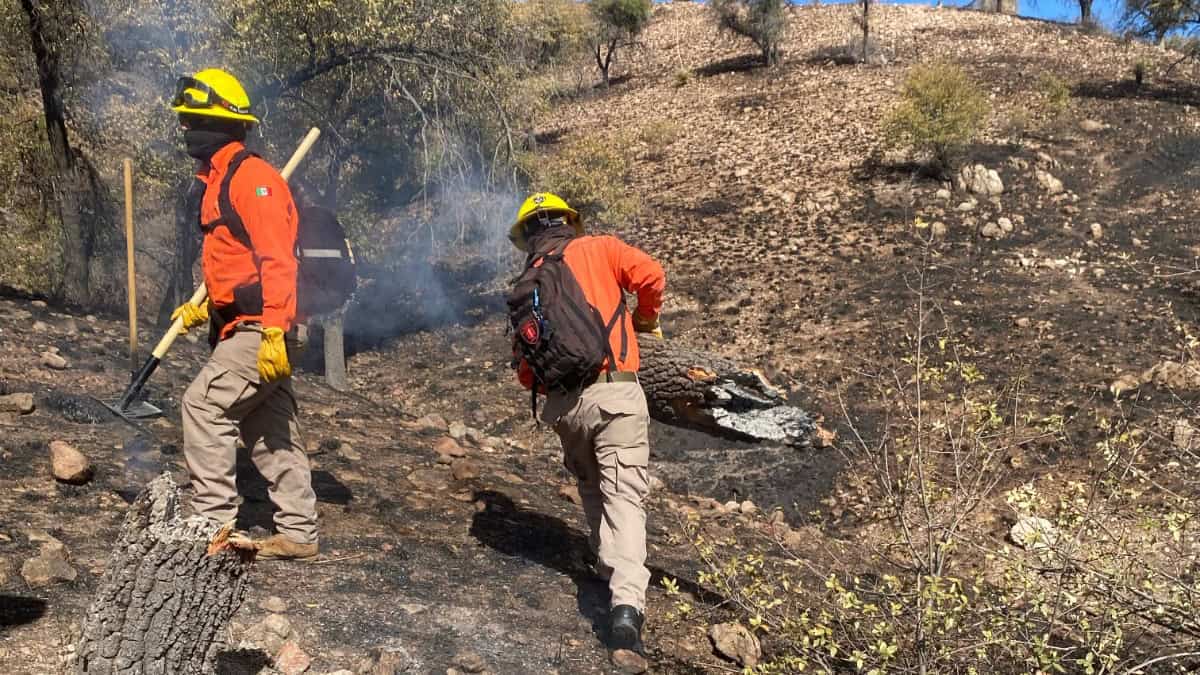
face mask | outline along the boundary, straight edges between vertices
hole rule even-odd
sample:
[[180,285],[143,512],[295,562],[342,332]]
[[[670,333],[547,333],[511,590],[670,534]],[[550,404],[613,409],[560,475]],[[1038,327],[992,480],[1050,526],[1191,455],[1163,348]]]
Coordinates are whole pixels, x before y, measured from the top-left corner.
[[224,131],[197,129],[189,129],[184,131],[184,137],[187,154],[201,161],[209,161],[214,154],[226,145],[236,140],[234,136]]

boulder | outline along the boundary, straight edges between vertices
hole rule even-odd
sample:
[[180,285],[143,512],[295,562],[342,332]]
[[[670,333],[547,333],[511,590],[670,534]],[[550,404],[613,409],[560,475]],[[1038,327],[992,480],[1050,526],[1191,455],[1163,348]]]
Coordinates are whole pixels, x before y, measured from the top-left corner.
[[93,478],[93,468],[89,460],[83,453],[64,441],[52,441],[49,446],[51,465],[51,472],[54,478],[61,482],[77,485],[85,484]]
[[758,639],[746,628],[737,622],[713,625],[707,633],[717,654],[745,668],[752,668],[757,665],[761,655],[761,647]]

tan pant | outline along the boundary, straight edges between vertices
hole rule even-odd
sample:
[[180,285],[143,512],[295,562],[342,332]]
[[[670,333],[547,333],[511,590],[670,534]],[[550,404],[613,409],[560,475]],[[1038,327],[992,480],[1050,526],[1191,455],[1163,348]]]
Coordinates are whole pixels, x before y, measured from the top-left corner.
[[565,465],[577,478],[590,535],[589,542],[598,557],[602,574],[608,574],[613,606],[630,605],[643,611],[650,574],[646,566],[646,519],[644,501],[649,491],[648,459],[649,453],[647,404],[641,385],[635,382],[606,383],[602,381],[573,394],[550,394],[543,411],[543,419],[553,426],[562,441]]
[[304,449],[290,377],[268,384],[261,384],[257,370],[257,355],[261,339],[261,333],[253,327],[243,327],[217,345],[210,359],[186,391],[182,400],[184,452],[194,491],[192,506],[198,514],[221,524],[235,519],[237,512],[236,461],[239,436],[250,453],[251,459],[267,481],[270,499],[278,509],[274,519],[277,531],[298,543],[317,543],[316,497],[311,484],[311,473]]

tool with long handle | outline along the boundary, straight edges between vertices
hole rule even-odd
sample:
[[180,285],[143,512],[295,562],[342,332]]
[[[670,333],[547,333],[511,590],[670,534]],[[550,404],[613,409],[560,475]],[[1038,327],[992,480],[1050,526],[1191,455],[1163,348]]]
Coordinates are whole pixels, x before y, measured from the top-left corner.
[[129,350],[131,373],[137,370],[137,349],[138,345],[137,330],[137,305],[133,213],[133,191],[132,160],[127,157],[124,161],[125,215],[125,221],[127,244],[127,277],[130,345]]
[[[143,401],[137,400],[143,387],[163,359],[177,337],[183,330],[183,321],[181,317],[176,319],[154,349],[151,355],[141,368],[135,373],[131,382],[119,402],[107,406],[117,414],[128,419],[143,419],[161,415],[161,410]],[[320,136],[320,130],[314,126],[307,134],[280,173],[286,182]],[[191,297],[190,302],[197,305],[207,299],[207,288],[202,282]]]

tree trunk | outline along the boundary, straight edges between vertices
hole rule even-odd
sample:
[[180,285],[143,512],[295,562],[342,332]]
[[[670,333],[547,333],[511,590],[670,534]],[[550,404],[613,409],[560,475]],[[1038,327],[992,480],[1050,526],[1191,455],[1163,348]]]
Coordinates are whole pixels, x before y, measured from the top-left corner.
[[243,600],[253,556],[229,548],[224,536],[228,530],[215,528],[201,517],[180,518],[179,488],[167,473],[152,481],[130,507],[99,588],[83,622],[82,636],[76,651],[75,673],[138,675],[154,673],[216,673],[218,653],[224,648],[227,624]]
[[1091,11],[1092,7],[1092,0],[1079,0],[1080,13],[1080,24],[1083,26],[1090,26],[1092,22],[1092,15]]
[[323,322],[324,373],[327,384],[332,388],[338,391],[345,391],[349,389],[347,378],[344,345],[344,310],[339,310],[326,317]]
[[[89,268],[95,242],[95,224],[87,220],[84,213],[85,195],[90,193],[90,186],[77,162],[70,144],[65,121],[59,56],[52,32],[54,27],[48,23],[48,10],[40,0],[20,0],[28,20],[30,40],[37,67],[47,134],[55,175],[52,187],[54,202],[57,206],[62,229],[64,270],[61,297],[70,303],[86,307],[90,302]],[[70,12],[74,6],[63,2],[58,12]]]
[[759,371],[742,367],[731,361],[715,355],[689,350],[668,342],[640,336],[641,364],[639,379],[646,394],[651,417],[661,422],[742,440],[762,440],[798,446],[810,446],[814,423],[810,416],[798,408],[788,405],[784,392],[771,385]]

